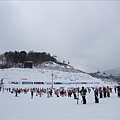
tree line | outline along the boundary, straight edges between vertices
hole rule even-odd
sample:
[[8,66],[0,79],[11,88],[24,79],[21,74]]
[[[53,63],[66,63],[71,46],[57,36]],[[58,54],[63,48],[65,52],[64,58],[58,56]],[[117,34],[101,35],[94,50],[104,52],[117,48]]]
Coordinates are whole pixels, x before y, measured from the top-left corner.
[[6,52],[0,55],[0,61],[1,61],[3,65],[8,65],[12,67],[14,65],[16,65],[20,63],[23,64],[25,60],[26,61],[32,61],[34,65],[42,64],[43,62],[50,61],[57,63],[58,62],[55,57],[50,55],[50,53],[43,52],[39,52],[29,51],[28,53],[25,51],[19,51],[21,52],[17,51],[13,51],[15,52],[10,51],[8,52]]

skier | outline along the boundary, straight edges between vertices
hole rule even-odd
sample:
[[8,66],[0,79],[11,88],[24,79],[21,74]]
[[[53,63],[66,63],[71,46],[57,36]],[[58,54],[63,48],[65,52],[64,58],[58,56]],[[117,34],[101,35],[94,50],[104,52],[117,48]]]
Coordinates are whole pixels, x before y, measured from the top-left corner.
[[75,99],[77,99],[76,94],[76,89],[73,89],[74,100]]
[[119,99],[120,97],[120,86],[118,86],[117,90],[118,94]]
[[96,88],[94,92],[95,99],[95,103],[99,103],[98,93],[98,89]]
[[68,97],[71,97],[72,93],[72,91],[70,90],[68,90]]
[[106,96],[106,87],[103,87],[103,89],[104,99]]
[[11,88],[9,88],[9,92],[11,92]]
[[90,87],[88,87],[88,91],[90,94],[91,90]]
[[40,94],[40,98],[41,97],[43,93],[41,92],[43,92],[41,88],[39,94]]
[[17,97],[18,89],[15,89],[15,97]]
[[58,98],[59,96],[59,91],[57,90],[56,89],[55,93]]
[[83,104],[86,104],[86,95],[87,91],[83,86],[82,89],[80,92],[80,93],[82,97]]
[[77,89],[77,99],[76,97],[77,101],[77,105],[79,101],[79,95],[80,91],[79,90],[79,86]]
[[100,98],[102,98],[102,88],[100,86],[99,89]]
[[33,97],[33,89],[31,89],[31,100]]
[[116,84],[114,88],[115,94],[116,92],[116,88],[117,90]]
[[107,85],[107,90],[106,88],[107,93],[107,97],[110,97],[110,89]]
[[46,92],[47,94],[47,98],[51,97],[50,96],[50,92],[48,88],[47,88]]
[[[40,94],[39,88],[37,89],[36,90],[36,95],[37,97],[39,93]],[[40,95],[40,97],[41,97],[41,96]]]
[[52,90],[52,88],[49,92],[51,98],[52,96],[52,92],[53,94]]

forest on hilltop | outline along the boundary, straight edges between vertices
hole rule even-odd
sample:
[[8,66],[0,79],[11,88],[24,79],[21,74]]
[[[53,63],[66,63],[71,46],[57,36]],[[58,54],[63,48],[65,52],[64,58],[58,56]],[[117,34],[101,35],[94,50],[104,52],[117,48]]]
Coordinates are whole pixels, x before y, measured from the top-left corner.
[[11,66],[16,65],[20,63],[23,64],[25,60],[26,61],[32,61],[34,65],[40,64],[47,61],[51,61],[56,63],[60,63],[56,60],[55,56],[51,56],[50,53],[43,52],[39,52],[29,51],[28,53],[25,51],[19,51],[21,52],[17,51],[13,51],[15,52],[10,51],[8,52],[6,52],[0,55],[0,60],[2,65],[6,65],[10,67],[13,67]]

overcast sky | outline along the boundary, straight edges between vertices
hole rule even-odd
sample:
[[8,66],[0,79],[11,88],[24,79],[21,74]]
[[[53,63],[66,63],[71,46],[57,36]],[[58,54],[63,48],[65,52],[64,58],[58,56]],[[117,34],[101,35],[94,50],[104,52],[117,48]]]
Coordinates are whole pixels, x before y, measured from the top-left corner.
[[36,52],[46,52],[52,55],[56,55],[59,60],[68,62],[75,67],[87,72],[92,71],[101,70],[99,71],[104,71],[118,67],[120,67],[120,1],[98,1],[100,2],[94,1],[55,1],[57,2],[51,1],[25,1],[27,2],[21,1],[18,2],[12,1],[13,2],[7,1],[8,2],[0,1],[0,53],[3,53],[7,51],[16,51],[14,50],[20,51],[24,50],[28,52],[32,50]]

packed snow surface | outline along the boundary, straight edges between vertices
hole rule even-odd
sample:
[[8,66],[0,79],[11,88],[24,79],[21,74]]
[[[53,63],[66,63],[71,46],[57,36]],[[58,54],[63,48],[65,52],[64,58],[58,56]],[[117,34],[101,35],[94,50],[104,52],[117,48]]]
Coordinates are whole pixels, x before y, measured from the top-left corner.
[[[94,92],[92,91],[86,95],[87,103],[88,104],[82,104],[82,100],[80,95],[79,99],[79,103],[77,105],[77,100],[72,97],[64,96],[63,98],[62,96],[58,97],[54,94],[54,92],[52,97],[48,98],[47,97],[46,93],[41,96],[36,96],[34,92],[33,100],[32,98],[31,100],[31,95],[29,91],[27,94],[22,93],[18,94],[18,97],[15,97],[15,93],[8,92],[5,90],[0,92],[0,120],[120,120],[120,98],[117,97],[117,93],[115,93],[113,88],[113,92],[109,98],[108,97],[99,99],[100,103],[95,103],[94,98]],[[32,87],[39,88],[47,88],[47,87],[51,88],[51,85],[52,81],[61,83],[63,84],[54,84],[54,88],[58,88],[63,87],[67,88],[70,87],[79,87],[83,86],[88,87],[104,86],[111,85],[111,87],[116,85],[112,83],[108,83],[98,79],[92,77],[87,74],[82,73],[78,72],[64,71],[42,68],[44,69],[35,69],[21,68],[23,69],[17,68],[11,68],[9,69],[0,69],[0,79],[3,80],[4,86],[2,87],[7,88],[34,88]],[[33,82],[44,82],[44,84],[32,84],[30,83],[35,83]]]
[[4,91],[4,93],[0,92],[0,120],[120,120],[120,98],[117,97],[117,93],[111,93],[111,97],[109,98],[101,98],[99,103],[94,103],[94,96],[93,92],[89,93],[88,92],[86,96],[87,100],[87,104],[82,104],[81,101],[82,100],[80,96],[79,102],[78,105],[76,99],[73,99],[73,95],[72,97],[66,97],[68,96],[62,97],[63,96],[57,97],[53,94],[53,97],[47,98],[47,96],[45,93],[42,97],[34,95],[33,99],[31,99],[29,91],[27,94],[22,93],[17,97],[16,98],[14,92],[13,94],[8,92]]

